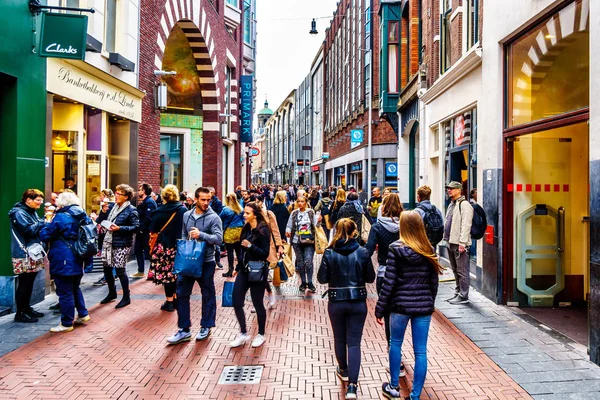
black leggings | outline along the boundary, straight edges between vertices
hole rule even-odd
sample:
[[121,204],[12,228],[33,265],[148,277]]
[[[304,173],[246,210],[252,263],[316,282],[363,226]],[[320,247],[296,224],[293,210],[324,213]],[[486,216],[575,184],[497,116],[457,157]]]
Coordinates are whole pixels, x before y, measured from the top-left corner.
[[[385,332],[387,343],[388,348],[389,350],[391,333],[390,330],[390,316],[389,312],[385,312],[387,313],[384,313],[384,322]],[[384,277],[377,277],[376,280],[376,288],[378,295],[380,294],[383,284]]]
[[[129,296],[129,280],[125,268],[115,268],[116,272],[121,284],[123,291],[124,296]],[[104,273],[109,291],[109,293],[112,292],[116,293],[115,282],[114,276],[112,272],[112,267],[104,266]]]
[[175,295],[176,289],[176,282],[172,282],[168,283],[164,283],[163,285],[166,297],[172,297]]
[[34,273],[23,273],[18,275],[18,284],[15,295],[17,313],[27,311],[30,307],[30,302],[33,289],[34,283],[39,271]]
[[228,267],[228,272],[233,272],[234,270],[234,251],[238,262],[239,263],[241,259],[241,242],[236,242],[231,244],[227,243],[225,245],[227,251]]
[[263,301],[265,289],[265,282],[250,283],[247,279],[247,274],[243,271],[239,271],[235,280],[232,299],[235,312],[240,328],[241,333],[247,333],[246,323],[244,311],[244,305],[246,293],[250,288],[251,298],[255,308],[258,322],[258,334],[265,335],[266,317],[266,310]]

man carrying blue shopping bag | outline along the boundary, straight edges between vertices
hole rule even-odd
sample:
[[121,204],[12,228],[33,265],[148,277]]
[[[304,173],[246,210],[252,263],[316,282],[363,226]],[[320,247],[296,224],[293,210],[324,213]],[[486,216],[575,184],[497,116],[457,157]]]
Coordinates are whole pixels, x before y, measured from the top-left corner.
[[182,238],[201,242],[205,242],[204,257],[201,268],[201,277],[195,276],[178,275],[176,290],[177,295],[178,331],[166,340],[170,344],[176,344],[191,340],[190,298],[195,281],[200,285],[202,299],[202,315],[200,323],[200,330],[195,340],[204,340],[208,338],[215,324],[216,316],[216,293],[214,281],[214,274],[216,265],[215,258],[215,246],[222,244],[223,236],[221,219],[209,206],[211,195],[209,189],[201,187],[195,191],[196,205],[192,210],[186,212],[183,217],[183,227]]

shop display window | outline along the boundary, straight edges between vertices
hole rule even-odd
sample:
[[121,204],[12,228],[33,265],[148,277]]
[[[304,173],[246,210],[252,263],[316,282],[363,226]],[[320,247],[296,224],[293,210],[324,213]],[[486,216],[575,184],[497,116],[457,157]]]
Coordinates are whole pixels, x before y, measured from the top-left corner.
[[52,134],[52,191],[57,192],[68,187],[77,193],[78,165],[78,131],[54,130]]
[[505,125],[509,128],[589,107],[589,1],[579,0],[569,4],[537,25],[529,32],[507,45],[507,109]]
[[183,180],[183,135],[175,134],[161,134],[160,139],[160,166],[161,186],[163,187],[168,184],[172,184],[179,188],[182,188]]

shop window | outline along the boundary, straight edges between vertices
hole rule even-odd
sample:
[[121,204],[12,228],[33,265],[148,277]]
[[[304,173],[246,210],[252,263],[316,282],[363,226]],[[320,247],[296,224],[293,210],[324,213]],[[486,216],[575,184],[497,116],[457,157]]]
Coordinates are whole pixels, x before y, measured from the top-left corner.
[[131,155],[130,137],[131,123],[127,120],[120,120],[114,117],[109,119],[108,134],[108,156],[109,160],[108,187],[114,188],[119,184],[131,182],[129,174],[129,163]]
[[77,193],[77,182],[79,173],[78,168],[78,131],[72,131],[54,130],[52,134],[52,191],[57,192],[62,189],[69,188]]
[[443,73],[451,67],[451,22],[450,18],[452,13],[451,0],[443,0],[443,7],[441,17],[441,46],[440,44],[441,54],[440,60],[441,62],[441,73]]
[[160,134],[160,166],[161,186],[172,184],[179,188],[182,188],[183,180],[183,135],[173,134]]
[[589,1],[580,0],[571,3],[540,23],[528,32],[506,46],[506,50],[508,57],[506,83],[508,92],[507,99],[506,127],[512,127],[589,107]]
[[109,53],[115,53],[116,46],[117,26],[117,0],[106,0],[105,13],[105,31],[104,46],[104,50]]

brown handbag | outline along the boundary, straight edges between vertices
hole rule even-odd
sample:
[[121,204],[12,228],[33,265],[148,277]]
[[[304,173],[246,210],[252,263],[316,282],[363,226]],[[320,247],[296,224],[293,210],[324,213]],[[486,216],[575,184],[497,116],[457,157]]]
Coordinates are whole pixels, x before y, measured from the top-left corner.
[[169,224],[175,216],[178,213],[176,212],[172,214],[170,218],[158,233],[150,233],[149,236],[149,253],[151,256],[154,252],[157,243],[158,237],[162,232]]

